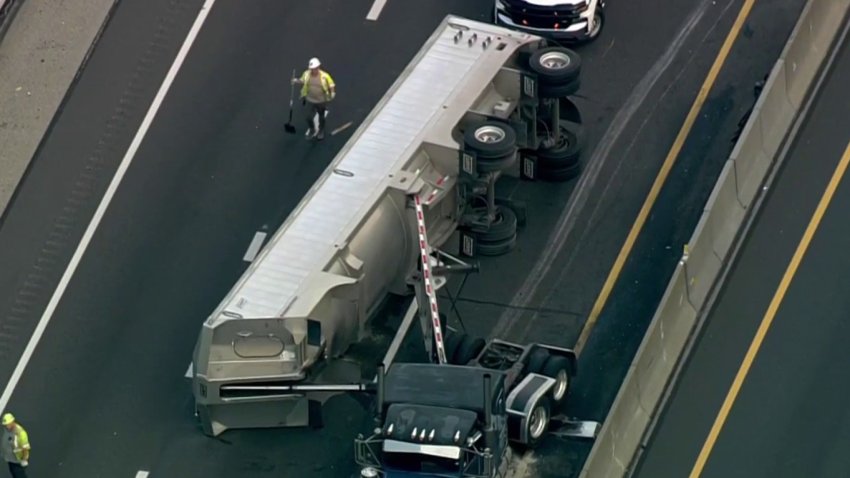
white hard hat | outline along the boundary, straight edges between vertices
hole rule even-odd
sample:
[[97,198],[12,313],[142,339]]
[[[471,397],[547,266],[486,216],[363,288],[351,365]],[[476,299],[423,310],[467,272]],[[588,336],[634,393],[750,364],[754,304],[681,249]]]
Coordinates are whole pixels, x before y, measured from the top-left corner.
[[311,69],[318,68],[321,64],[321,63],[319,59],[314,57],[309,60],[308,67]]

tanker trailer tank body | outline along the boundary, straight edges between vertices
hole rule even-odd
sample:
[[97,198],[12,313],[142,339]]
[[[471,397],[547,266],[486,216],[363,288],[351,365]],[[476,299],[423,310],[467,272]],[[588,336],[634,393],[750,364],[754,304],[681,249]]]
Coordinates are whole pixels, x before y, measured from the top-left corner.
[[411,278],[418,270],[419,244],[412,195],[417,194],[424,199],[424,215],[431,247],[439,248],[453,236],[467,206],[457,186],[461,158],[464,154],[464,129],[494,118],[518,128],[510,159],[520,147],[534,147],[534,113],[518,114],[523,85],[529,84],[517,59],[546,44],[539,37],[453,16],[447,16],[222,301],[204,323],[195,346],[191,374],[196,413],[206,434],[217,435],[230,428],[304,426],[333,392],[285,389],[293,385],[336,383],[361,379],[348,360],[338,360],[352,344],[364,339],[366,321],[390,294],[411,294]]

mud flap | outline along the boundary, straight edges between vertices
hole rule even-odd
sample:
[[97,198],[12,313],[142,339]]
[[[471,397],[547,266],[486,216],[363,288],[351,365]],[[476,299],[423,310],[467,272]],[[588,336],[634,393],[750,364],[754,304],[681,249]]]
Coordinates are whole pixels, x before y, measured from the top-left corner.
[[464,231],[459,231],[459,252],[461,256],[473,258],[475,255],[477,243],[475,236]]
[[531,180],[533,181],[537,179],[537,170],[536,157],[530,154],[524,154],[520,153],[520,176],[522,179]]
[[577,420],[571,419],[561,416],[555,416],[550,421],[551,426],[549,434],[563,438],[571,438],[594,439],[596,438],[601,427],[600,423],[595,421]]

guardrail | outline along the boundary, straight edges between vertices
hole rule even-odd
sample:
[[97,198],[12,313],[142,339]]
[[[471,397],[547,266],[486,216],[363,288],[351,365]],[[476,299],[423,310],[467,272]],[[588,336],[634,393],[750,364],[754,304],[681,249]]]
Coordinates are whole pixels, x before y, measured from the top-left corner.
[[771,72],[748,120],[706,204],[704,211],[676,269],[580,475],[581,478],[624,477],[630,474],[650,433],[681,358],[704,313],[712,288],[730,257],[737,237],[759,195],[763,183],[776,161],[781,160],[780,149],[842,25],[850,7],[850,0],[809,0],[783,51]]

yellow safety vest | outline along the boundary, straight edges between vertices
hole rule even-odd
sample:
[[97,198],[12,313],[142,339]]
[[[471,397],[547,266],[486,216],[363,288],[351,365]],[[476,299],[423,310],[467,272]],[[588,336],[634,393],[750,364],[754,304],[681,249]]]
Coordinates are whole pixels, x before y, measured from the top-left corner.
[[[331,88],[335,87],[334,81],[330,74],[323,70],[319,70],[320,79],[323,91],[326,97],[329,97],[330,91]],[[309,85],[308,83],[310,75],[310,69],[304,71],[301,77],[302,86],[301,91],[301,97],[307,97]]]
[[24,460],[24,450],[30,450],[30,446],[27,433],[23,427],[19,424],[16,424],[15,428],[11,431],[14,437],[13,442],[13,452],[19,463]]

